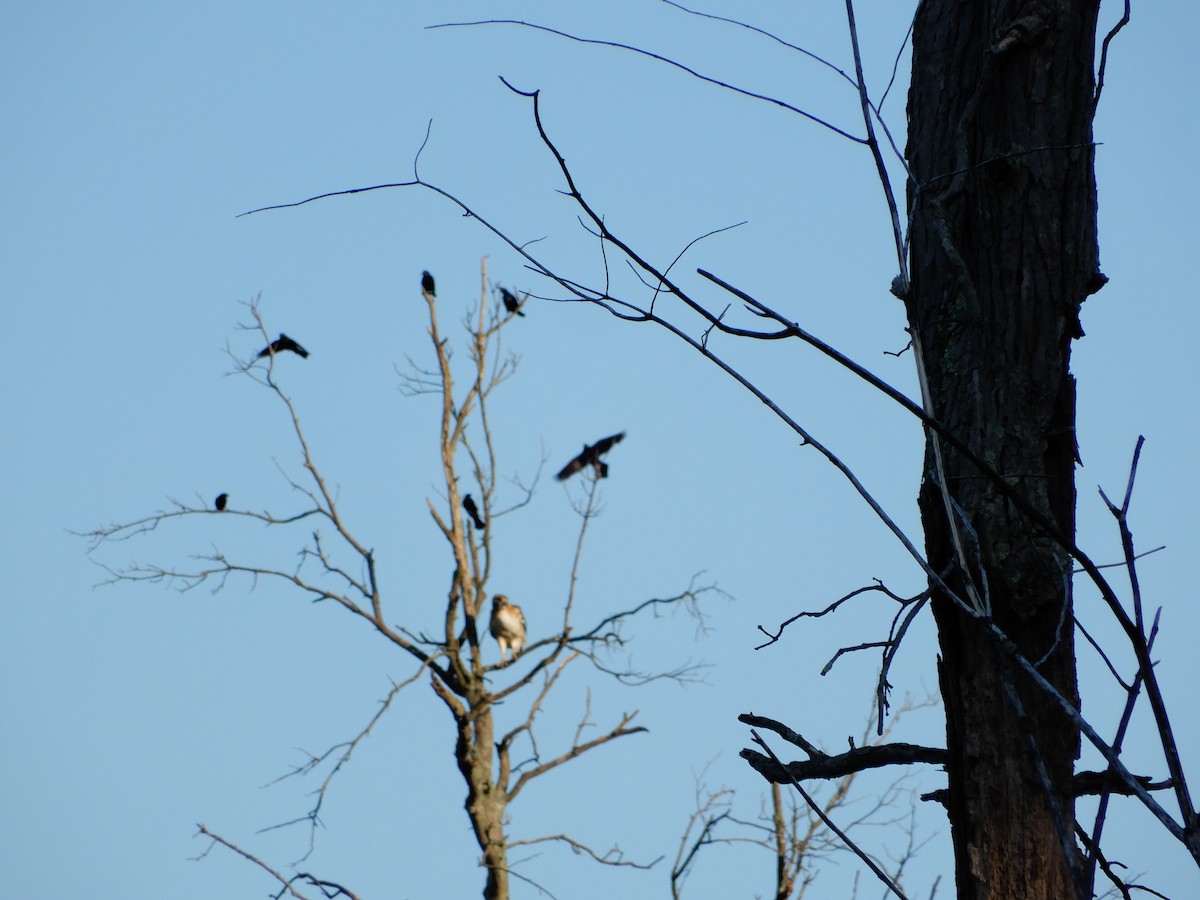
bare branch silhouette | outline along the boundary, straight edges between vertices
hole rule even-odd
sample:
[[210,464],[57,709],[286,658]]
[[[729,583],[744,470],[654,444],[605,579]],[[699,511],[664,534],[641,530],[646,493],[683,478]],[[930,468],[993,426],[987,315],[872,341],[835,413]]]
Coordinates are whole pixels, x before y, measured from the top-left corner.
[[[240,328],[268,347],[245,358],[230,350],[233,371],[266,390],[284,416],[300,454],[300,474],[277,465],[286,490],[300,497],[299,509],[285,514],[247,509],[227,498],[223,509],[176,501],[156,514],[95,529],[86,534],[92,554],[104,545],[142,536],[186,518],[219,515],[221,524],[246,521],[294,535],[301,545],[290,567],[262,559],[245,561],[216,547],[181,565],[133,563],[119,570],[102,563],[111,583],[164,583],[186,593],[204,584],[218,591],[242,580],[252,589],[261,582],[278,583],[313,602],[331,602],[368,624],[418,665],[409,677],[393,685],[367,723],[352,737],[304,760],[272,783],[300,776],[320,777],[312,804],[304,814],[261,830],[306,824],[309,840],[300,861],[311,856],[321,815],[333,783],[390,709],[401,690],[427,675],[434,694],[442,701],[454,726],[454,757],[467,791],[467,812],[479,845],[486,876],[485,897],[507,899],[509,874],[534,882],[509,868],[510,847],[551,841],[562,842],[600,862],[625,868],[646,868],[614,851],[599,853],[563,834],[513,840],[509,834],[509,804],[536,779],[614,740],[647,731],[633,722],[638,712],[626,711],[598,733],[593,730],[591,690],[570,742],[542,755],[536,733],[548,697],[569,665],[584,659],[599,673],[626,684],[693,679],[700,667],[690,663],[645,671],[631,665],[626,631],[636,617],[680,610],[693,615],[704,629],[698,603],[705,594],[722,595],[717,586],[691,584],[676,596],[637,600],[600,616],[590,627],[580,628],[572,621],[586,536],[599,510],[599,463],[584,476],[579,534],[561,602],[560,621],[534,621],[528,644],[514,639],[512,660],[492,656],[486,617],[493,560],[492,541],[506,514],[519,511],[530,503],[546,461],[544,452],[531,477],[516,477],[512,497],[497,481],[499,452],[488,411],[493,392],[515,374],[516,360],[503,350],[502,329],[516,320],[489,279],[482,266],[480,301],[463,320],[467,350],[464,360],[452,360],[450,342],[442,333],[433,275],[424,272],[418,288],[427,305],[433,364],[417,366],[400,382],[413,393],[437,396],[440,490],[426,507],[448,550],[452,566],[440,633],[430,634],[416,622],[397,624],[383,591],[375,553],[344,516],[293,398],[282,388],[283,351],[309,352],[284,335],[271,343],[258,297],[248,303],[251,321]],[[307,885],[327,897],[355,895],[343,886],[300,871],[289,878],[251,853],[203,829],[203,833],[271,873],[281,883],[280,896]],[[523,691],[527,707],[514,723],[500,726]],[[517,763],[513,751],[528,742],[531,758]]]

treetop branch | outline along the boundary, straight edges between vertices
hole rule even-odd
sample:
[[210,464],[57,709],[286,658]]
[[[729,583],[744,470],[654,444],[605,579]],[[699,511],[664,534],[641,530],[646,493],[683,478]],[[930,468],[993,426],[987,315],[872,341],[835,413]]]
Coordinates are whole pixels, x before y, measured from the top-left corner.
[[504,19],[492,19],[464,22],[444,23],[428,26],[430,30],[443,28],[474,27],[493,25],[509,25],[522,27],[551,34],[564,39],[583,44],[604,46],[623,50],[652,59],[678,69],[701,81],[749,98],[762,101],[796,114],[846,139],[858,144],[865,144],[866,140],[832,124],[826,120],[780,99],[741,88],[713,77],[707,76],[684,64],[654,52],[619,42],[578,36],[550,27],[520,20]]

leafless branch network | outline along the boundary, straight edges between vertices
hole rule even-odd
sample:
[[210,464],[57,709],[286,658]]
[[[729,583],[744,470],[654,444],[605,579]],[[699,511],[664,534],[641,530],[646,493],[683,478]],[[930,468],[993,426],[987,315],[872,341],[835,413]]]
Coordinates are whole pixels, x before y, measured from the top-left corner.
[[[530,242],[517,242],[449,192],[420,179],[415,162],[413,181],[333,192],[264,210],[299,205],[327,197],[393,187],[419,187],[444,197],[509,245],[533,271],[565,293],[545,300],[591,303],[626,321],[653,323],[696,350],[750,392],[842,474],[922,569],[931,586],[978,626],[995,646],[997,658],[1013,665],[1077,726],[1108,764],[1110,774],[1200,860],[1200,815],[1193,804],[1163,694],[1150,653],[1159,617],[1147,629],[1127,515],[1141,441],[1131,467],[1125,502],[1119,507],[1104,498],[1119,524],[1130,582],[1131,612],[1091,558],[1017,486],[1019,482],[996,470],[935,417],[919,334],[909,331],[921,394],[917,403],[778,312],[710,272],[698,268],[700,276],[740,300],[753,319],[772,323],[772,328],[745,327],[733,319],[729,301],[703,302],[670,275],[683,253],[659,268],[608,227],[605,217],[585,197],[543,122],[538,91],[520,90],[505,82],[511,91],[531,101],[534,127],[564,178],[566,195],[578,205],[581,226],[597,239],[604,265],[604,285],[592,288],[560,273],[532,254]],[[1107,665],[1127,691],[1127,708],[1115,739],[1107,743],[1038,669],[1044,659],[1029,660],[992,619],[987,577],[974,524],[950,494],[943,455],[946,448],[968,462],[1025,521],[1030,528],[1068,553],[1099,592],[1105,607],[1124,633],[1137,662],[1133,676],[1121,677],[1105,655]],[[948,573],[936,571],[844,462],[774,401],[715,352],[717,335],[756,340],[797,340],[820,351],[912,414],[926,432],[933,459],[928,478],[941,494],[960,593],[948,586]],[[864,134],[860,137],[780,100],[744,90],[705,75],[677,61],[628,44],[583,38],[533,23],[507,20],[457,24],[453,26],[517,26],[581,43],[600,45],[650,58],[710,83],[784,108],[869,149],[889,212],[899,272],[892,292],[908,305],[910,288],[907,264],[909,222],[903,222],[875,125],[884,126],[877,104],[873,104],[864,78],[853,5],[847,0],[846,13],[855,65],[853,77],[830,65],[856,89]],[[1119,758],[1130,712],[1143,693],[1149,702],[1181,820],[1169,814]],[[930,205],[946,257],[959,265],[964,296],[977,303],[970,274],[945,225],[945,207],[963,188],[966,174],[997,160],[973,161],[965,157],[948,161],[947,170],[928,184],[911,184],[912,195]],[[830,664],[842,654],[872,647],[883,650],[885,663],[879,686],[880,725],[887,700],[886,669],[928,592],[902,602],[886,639],[843,648]],[[650,293],[646,300],[613,294],[611,255],[616,254],[634,274],[641,289]],[[1128,3],[1124,15],[1104,39],[1094,99],[1098,102],[1110,42],[1128,20]],[[697,335],[662,310],[680,310],[700,318]],[[992,51],[997,58],[1022,39],[1015,30],[1000,37]],[[1079,150],[1085,145],[1031,147],[1014,152],[1022,154]],[[963,126],[974,115],[979,91],[963,111]],[[1058,827],[1061,840],[1070,840],[1069,822]],[[994,62],[987,59],[981,83],[986,83]],[[1088,866],[1093,880],[1099,853],[1097,849]],[[729,24],[764,33],[746,23],[725,20]],[[777,641],[786,623],[767,637]],[[1103,811],[1092,831],[1099,837]],[[673,3],[685,14],[703,15]],[[1013,704],[1020,703],[1015,692],[1007,692]],[[596,641],[595,631],[581,637]],[[889,135],[892,152],[901,157]],[[1065,616],[1060,629],[1072,624]]]
[[[374,553],[342,516],[338,497],[320,467],[296,403],[282,388],[280,355],[289,350],[304,358],[309,352],[284,334],[271,342],[258,297],[247,304],[252,321],[241,328],[267,345],[258,355],[243,358],[230,349],[233,371],[266,390],[283,413],[300,456],[302,475],[278,466],[285,486],[303,499],[299,510],[286,515],[247,509],[221,495],[214,508],[177,501],[153,515],[88,532],[89,550],[155,532],[161,524],[219,514],[222,523],[247,521],[297,534],[300,545],[293,566],[238,560],[216,548],[188,565],[133,564],[121,570],[105,566],[112,583],[159,582],[186,592],[206,583],[219,590],[235,578],[286,585],[314,602],[330,601],[363,620],[419,665],[411,676],[391,688],[370,720],[350,739],[308,758],[275,781],[323,772],[311,809],[304,815],[262,830],[307,823],[309,841],[298,863],[310,856],[331,786],[404,687],[427,675],[432,689],[450,712],[457,736],[454,754],[470,795],[489,794],[501,802],[467,805],[488,879],[487,896],[506,897],[508,875],[535,882],[509,869],[508,850],[515,846],[557,841],[608,865],[639,869],[651,865],[625,859],[618,848],[602,854],[563,833],[513,842],[507,833],[508,806],[533,780],[616,739],[646,731],[634,722],[637,711],[626,711],[598,730],[592,717],[591,687],[570,743],[544,755],[535,732],[547,698],[571,664],[582,659],[619,682],[635,685],[661,679],[690,681],[701,668],[693,663],[645,671],[633,666],[626,629],[636,616],[657,616],[683,610],[696,617],[698,636],[704,629],[700,603],[705,594],[723,595],[717,586],[692,583],[676,596],[635,601],[582,629],[572,624],[585,538],[599,510],[598,476],[585,476],[579,534],[562,603],[562,619],[556,630],[527,643],[524,615],[510,602],[510,621],[519,621],[519,630],[509,635],[513,658],[494,661],[483,641],[489,631],[499,640],[495,597],[490,620],[485,609],[492,569],[492,536],[498,518],[529,505],[547,460],[544,450],[532,477],[513,477],[514,497],[497,485],[498,452],[489,415],[491,394],[516,372],[516,358],[503,350],[502,330],[521,309],[487,278],[486,261],[481,268],[481,299],[464,320],[467,353],[456,362],[441,331],[432,275],[422,277],[422,294],[428,309],[433,365],[409,364],[413,374],[400,378],[403,392],[436,398],[442,489],[426,506],[454,561],[440,633],[430,634],[417,623],[392,624],[381,589]],[[201,827],[204,834],[263,868],[281,883],[280,893],[300,897],[299,887],[315,888],[323,897],[354,896],[347,888],[300,871],[288,878],[257,857]],[[501,729],[495,712],[525,689],[527,706],[523,717]],[[527,740],[530,758],[514,763],[513,752]]]
[[204,824],[198,824],[198,832],[211,839],[212,843],[197,859],[204,858],[216,844],[224,846],[265,871],[281,884],[279,891],[272,896],[277,900],[286,894],[300,900],[310,900],[307,896],[296,890],[296,883],[317,888],[327,900],[338,897],[345,897],[351,900],[359,900],[358,895],[338,883],[319,878],[309,873],[299,872],[289,878],[285,876],[256,856],[232,842],[210,830]]
[[315,792],[316,799],[312,807],[304,816],[261,829],[259,833],[286,827],[303,822],[309,823],[309,838],[307,851],[292,865],[297,865],[309,857],[315,848],[316,831],[320,823],[320,814],[333,780],[349,762],[354,751],[369,735],[374,727],[383,717],[399,692],[422,676],[427,668],[423,662],[413,675],[401,682],[393,684],[387,695],[379,703],[379,708],[365,726],[350,740],[333,746],[318,755],[307,754],[308,760],[272,781],[272,785],[296,776],[305,776],[313,772],[330,760],[334,760]]

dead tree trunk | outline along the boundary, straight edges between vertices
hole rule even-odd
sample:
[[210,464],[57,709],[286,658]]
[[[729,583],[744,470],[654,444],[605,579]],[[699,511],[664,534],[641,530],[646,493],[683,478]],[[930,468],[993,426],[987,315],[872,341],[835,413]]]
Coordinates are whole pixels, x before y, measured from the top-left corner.
[[[983,3],[924,0],[916,16],[909,107],[911,281],[907,310],[928,379],[933,414],[1067,536],[1074,532],[1075,386],[1069,371],[1070,341],[1082,335],[1077,317],[1084,298],[1100,286],[1092,137],[1095,32],[1098,2],[993,0]],[[1072,722],[1001,654],[980,625],[935,591],[934,611],[941,641],[940,679],[947,715],[949,806],[960,900],[1059,900],[1080,895],[1073,838],[1074,806],[1070,785],[1080,737]],[[960,597],[972,586],[1000,627],[1066,698],[1078,703],[1071,613],[1070,558],[1060,545],[1013,506],[978,470],[943,443],[941,470],[931,442],[927,447],[921,505],[929,561]]]
[[472,704],[469,714],[455,718],[459,733],[456,749],[456,758],[469,788],[465,806],[482,853],[482,861],[487,873],[483,894],[484,900],[508,900],[509,890],[507,855],[507,837],[504,832],[504,819],[507,808],[507,797],[502,786],[493,778],[494,727],[490,703]]

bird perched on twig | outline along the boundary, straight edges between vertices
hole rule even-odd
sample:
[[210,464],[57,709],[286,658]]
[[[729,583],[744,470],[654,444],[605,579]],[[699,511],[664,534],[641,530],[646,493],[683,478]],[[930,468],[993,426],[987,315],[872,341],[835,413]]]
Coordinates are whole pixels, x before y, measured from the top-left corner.
[[501,666],[508,665],[505,661],[505,653],[511,647],[513,654],[509,662],[514,661],[524,645],[526,638],[526,620],[520,607],[510,602],[504,594],[496,594],[493,599],[493,604],[490,622],[490,631],[501,649]]
[[476,528],[482,531],[485,527],[485,522],[481,517],[477,506],[471,495],[467,493],[462,500],[462,507],[472,519]]
[[514,294],[502,286],[500,290],[503,304],[506,310],[510,314],[515,314],[522,317],[526,317],[524,313],[520,311],[521,303]]
[[261,358],[274,355],[286,351],[291,351],[297,354],[303,358],[307,358],[309,355],[308,351],[295,341],[282,332],[279,337],[258,353],[257,358]]
[[585,445],[581,452],[557,473],[556,478],[561,481],[565,480],[588,466],[592,466],[597,478],[607,478],[609,469],[608,465],[599,458],[608,452],[625,437],[625,431],[621,433],[604,438],[591,445]]
[[427,271],[423,271],[421,278],[421,286],[424,293],[436,298],[435,281],[432,275]]
[[224,511],[226,508],[228,497],[228,493],[220,493],[215,499],[215,509],[218,511]]

